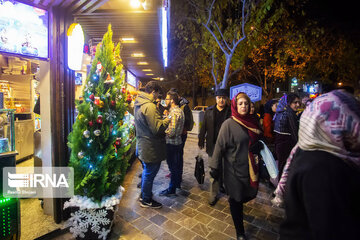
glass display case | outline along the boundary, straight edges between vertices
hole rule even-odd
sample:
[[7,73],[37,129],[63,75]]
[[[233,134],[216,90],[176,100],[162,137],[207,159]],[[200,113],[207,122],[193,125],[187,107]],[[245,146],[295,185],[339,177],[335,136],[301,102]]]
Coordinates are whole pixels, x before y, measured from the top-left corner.
[[0,224],[0,239],[9,240],[20,239],[20,211],[19,200],[15,198],[7,198],[3,197],[3,167],[15,167],[16,165],[15,159],[17,152],[15,149],[15,138],[14,115],[15,109],[0,109],[0,219],[2,224]]
[[0,109],[0,156],[5,154],[6,153],[15,151],[15,139],[14,118],[14,113],[15,109]]

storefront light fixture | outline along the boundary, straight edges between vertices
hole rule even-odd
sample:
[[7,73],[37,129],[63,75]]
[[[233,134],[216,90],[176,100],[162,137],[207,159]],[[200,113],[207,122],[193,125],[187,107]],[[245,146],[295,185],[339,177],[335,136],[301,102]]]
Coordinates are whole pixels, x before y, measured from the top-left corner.
[[153,76],[155,74],[151,73],[149,73],[145,75],[149,76]]
[[137,62],[137,65],[149,65],[149,63],[147,62]]
[[[169,12],[168,14],[169,6],[167,5],[167,7],[164,2],[164,5],[161,10],[162,12],[161,32],[162,50],[162,51],[164,67],[167,67],[168,65],[168,23],[169,25],[168,20]],[[163,1],[167,3],[166,4],[169,4],[169,2],[167,1]]]
[[125,43],[136,43],[136,42],[135,38],[131,37],[124,37],[119,39],[122,41],[120,42]]
[[74,24],[71,24],[67,32],[68,42],[68,67],[73,70],[81,70],[82,64],[83,53],[85,37],[84,39],[84,33],[80,24],[76,23],[72,23]]
[[140,8],[141,5],[144,10],[148,10],[149,7],[146,0],[130,0],[130,5],[131,7],[136,9]]
[[151,72],[153,70],[149,69],[144,69],[141,71],[146,72]]
[[145,55],[144,54],[139,52],[140,53],[132,53],[131,56],[133,57],[142,58],[140,57],[145,57]]

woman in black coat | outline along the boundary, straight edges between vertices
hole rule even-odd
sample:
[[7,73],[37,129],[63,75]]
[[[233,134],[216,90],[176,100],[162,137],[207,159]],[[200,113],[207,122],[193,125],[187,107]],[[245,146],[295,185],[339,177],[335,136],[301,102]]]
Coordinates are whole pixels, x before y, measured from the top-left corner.
[[[223,177],[223,181],[226,191],[229,196],[230,211],[234,222],[238,240],[246,239],[243,223],[243,203],[255,198],[258,190],[258,162],[257,155],[252,153],[260,151],[253,146],[257,146],[259,137],[261,133],[260,127],[258,121],[253,116],[249,114],[250,100],[248,96],[244,93],[240,93],[233,98],[231,105],[232,117],[228,119],[222,124],[216,143],[213,155],[209,163],[211,169],[210,174],[214,179],[218,179],[221,173]],[[222,166],[223,171],[219,173],[220,166]]]

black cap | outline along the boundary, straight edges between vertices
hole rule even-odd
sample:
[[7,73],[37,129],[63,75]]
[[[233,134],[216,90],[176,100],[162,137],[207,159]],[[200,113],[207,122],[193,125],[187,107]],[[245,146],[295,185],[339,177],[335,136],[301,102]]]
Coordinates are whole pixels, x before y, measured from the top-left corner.
[[216,89],[215,96],[224,96],[228,97],[228,90],[226,89],[218,89],[217,91]]

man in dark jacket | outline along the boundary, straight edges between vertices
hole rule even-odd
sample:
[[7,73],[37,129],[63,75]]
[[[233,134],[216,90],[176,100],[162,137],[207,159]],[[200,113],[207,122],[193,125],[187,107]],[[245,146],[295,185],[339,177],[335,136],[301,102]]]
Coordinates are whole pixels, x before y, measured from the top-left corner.
[[[213,153],[217,137],[221,126],[224,121],[231,116],[231,109],[228,103],[228,90],[224,89],[218,89],[215,94],[216,98],[216,105],[210,106],[205,112],[204,119],[201,126],[199,137],[198,145],[200,149],[203,149],[205,144],[205,138],[206,140],[206,151],[210,159]],[[220,181],[215,180],[210,175],[210,194],[209,203],[211,206],[215,205],[218,199],[218,195],[221,185]]]
[[158,110],[155,101],[160,92],[161,88],[155,81],[150,81],[145,87],[145,92],[140,92],[135,101],[134,108],[135,121],[137,145],[138,157],[143,163],[143,168],[141,192],[140,203],[141,207],[157,208],[161,208],[161,204],[152,199],[152,191],[153,181],[160,168],[161,162],[166,159],[166,152],[165,131],[170,121],[169,119],[163,119]]

